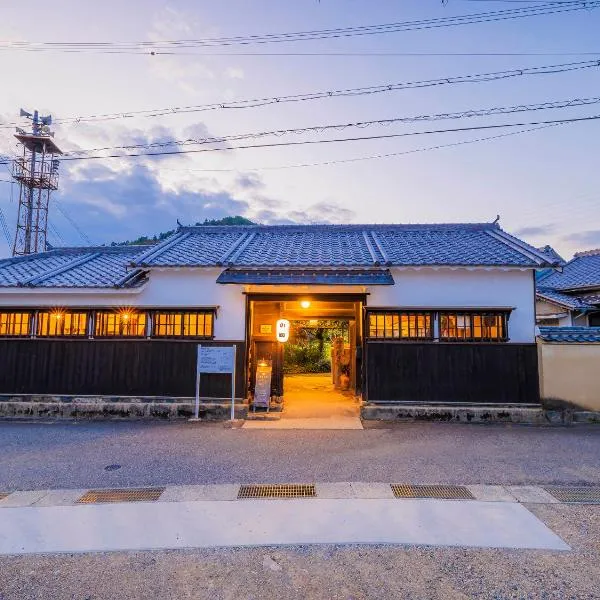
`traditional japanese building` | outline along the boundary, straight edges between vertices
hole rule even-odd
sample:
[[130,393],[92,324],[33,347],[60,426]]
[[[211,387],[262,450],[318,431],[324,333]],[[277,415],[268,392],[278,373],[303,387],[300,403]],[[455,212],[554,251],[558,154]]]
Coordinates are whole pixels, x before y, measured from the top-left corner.
[[[385,402],[526,404],[539,402],[535,323],[535,271],[555,266],[548,256],[502,230],[496,223],[475,224],[375,225],[206,226],[182,227],[173,235],[155,246],[94,247],[55,249],[44,253],[0,260],[0,394],[142,397],[157,396],[194,397],[197,345],[237,346],[236,398],[252,399],[257,362],[267,359],[272,366],[272,396],[285,397],[283,344],[275,339],[278,320],[308,323],[330,319],[345,323],[345,354],[351,389],[367,403]],[[217,399],[229,396],[229,378],[212,373],[203,380],[202,397]]]

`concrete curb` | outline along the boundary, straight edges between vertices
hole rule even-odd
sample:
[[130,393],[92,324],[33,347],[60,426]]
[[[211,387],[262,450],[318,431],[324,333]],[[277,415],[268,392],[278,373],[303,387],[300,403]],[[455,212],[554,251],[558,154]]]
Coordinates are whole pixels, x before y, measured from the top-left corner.
[[[529,504],[559,504],[560,502],[540,486],[522,485],[490,485],[479,484],[465,486],[477,501],[492,502],[505,502]],[[13,491],[0,501],[0,508],[64,506],[78,506],[77,501],[88,489],[59,489],[51,490]],[[199,485],[167,486],[157,502],[178,502],[201,501],[247,502],[247,500],[238,500],[239,484],[216,484],[212,485]],[[394,497],[390,484],[381,482],[316,482],[316,497],[322,499],[393,499]]]

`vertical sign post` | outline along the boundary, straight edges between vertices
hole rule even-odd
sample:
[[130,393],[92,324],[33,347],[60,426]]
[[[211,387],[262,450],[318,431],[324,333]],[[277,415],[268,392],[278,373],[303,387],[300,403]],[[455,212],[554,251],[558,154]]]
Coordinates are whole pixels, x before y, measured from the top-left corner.
[[199,420],[200,391],[201,373],[225,374],[231,374],[231,420],[234,420],[235,414],[235,385],[236,363],[236,346],[220,347],[198,345],[197,354],[196,379],[195,402],[194,420]]

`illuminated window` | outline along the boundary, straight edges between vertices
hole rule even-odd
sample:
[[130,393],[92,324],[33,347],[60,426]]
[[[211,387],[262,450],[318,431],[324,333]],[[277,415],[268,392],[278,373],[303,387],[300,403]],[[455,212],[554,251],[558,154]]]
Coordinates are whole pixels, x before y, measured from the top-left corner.
[[446,341],[505,341],[507,338],[506,313],[486,313],[444,312],[440,314],[440,339]]
[[27,312],[0,312],[0,336],[29,336],[31,333],[31,313]]
[[432,326],[432,317],[431,313],[408,312],[371,312],[369,315],[369,338],[397,339],[432,339],[433,335]]
[[104,311],[96,312],[95,317],[95,337],[144,337],[146,328],[146,314],[142,312],[138,312],[126,310],[118,311]]
[[197,312],[155,312],[153,318],[153,325],[152,336],[157,337],[181,338],[185,337],[208,338],[213,338],[213,327],[214,315],[213,311],[199,311]]
[[39,312],[37,319],[37,336],[62,336],[66,337],[85,336],[87,331],[88,316],[86,312],[68,311],[50,311],[48,312]]

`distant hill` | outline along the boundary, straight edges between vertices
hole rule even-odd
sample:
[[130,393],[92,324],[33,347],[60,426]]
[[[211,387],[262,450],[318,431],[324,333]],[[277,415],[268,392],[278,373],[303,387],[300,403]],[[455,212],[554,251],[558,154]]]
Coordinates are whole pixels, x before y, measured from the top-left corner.
[[[163,240],[177,231],[174,229],[164,232],[162,232],[152,237],[142,236],[134,240],[129,240],[122,242],[112,242],[110,246],[139,245],[153,245]],[[194,226],[222,225],[226,226],[241,225],[254,225],[255,223],[248,219],[241,216],[230,216],[220,219],[207,219],[203,222],[196,222]]]

